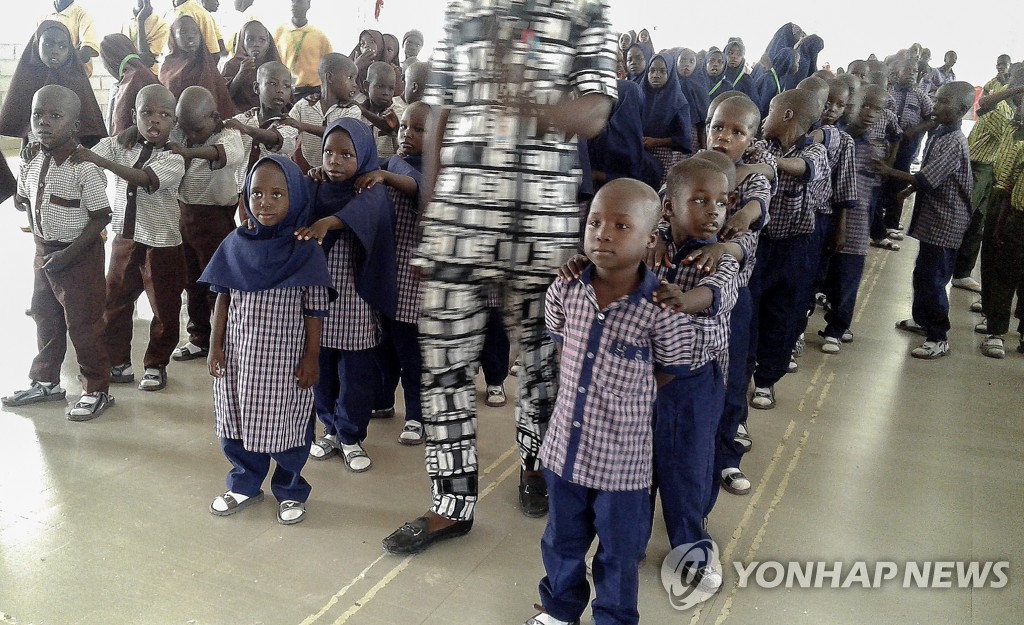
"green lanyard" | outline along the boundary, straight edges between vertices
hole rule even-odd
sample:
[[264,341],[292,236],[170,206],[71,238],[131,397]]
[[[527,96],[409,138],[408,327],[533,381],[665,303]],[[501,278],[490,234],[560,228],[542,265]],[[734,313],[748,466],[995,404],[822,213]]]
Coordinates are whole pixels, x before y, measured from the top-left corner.
[[[303,45],[305,39],[309,32],[310,31],[303,31],[301,37],[298,41],[298,43],[294,45],[294,52],[293,62],[297,61]],[[293,32],[292,36],[292,40],[293,44],[295,43],[295,35]]]
[[777,75],[777,73],[774,68],[771,68],[770,72],[774,78],[777,86],[778,93],[782,93],[782,91],[781,84]]

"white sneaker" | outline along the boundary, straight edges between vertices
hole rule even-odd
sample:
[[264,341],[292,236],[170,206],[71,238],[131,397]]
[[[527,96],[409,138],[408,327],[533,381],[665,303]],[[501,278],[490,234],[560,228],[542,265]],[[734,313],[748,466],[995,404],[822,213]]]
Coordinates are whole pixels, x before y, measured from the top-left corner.
[[751,402],[752,407],[765,410],[774,408],[775,404],[774,390],[773,387],[755,387]]
[[543,612],[541,612],[528,620],[524,625],[574,625],[571,622],[559,620],[548,614]]
[[787,369],[787,373],[794,373],[799,370],[799,366],[794,356],[791,355],[791,359]]
[[423,424],[414,420],[407,420],[398,439],[399,443],[406,445],[418,445],[422,443],[424,439]]
[[949,351],[949,346],[947,341],[925,341],[922,345],[912,350],[911,354],[914,358],[925,359],[937,359],[948,355]]
[[841,338],[841,342],[845,343],[849,343],[854,341],[854,335],[849,329],[843,332]]
[[981,292],[982,285],[972,277],[968,277],[964,278],[956,278],[952,279],[952,286],[958,288],[967,290],[978,293]]
[[499,385],[494,385],[490,386],[487,386],[486,393],[487,393],[486,400],[486,404],[491,407],[500,407],[505,405],[507,401],[503,386]]
[[509,370],[509,375],[514,377],[519,375],[519,374],[522,369],[522,365],[521,360],[517,358],[512,365]]
[[825,337],[824,342],[821,347],[821,351],[826,354],[838,354],[840,351],[840,340],[833,337]]
[[1005,358],[1005,352],[1004,339],[1000,336],[993,335],[986,338],[981,345],[981,350],[982,354],[990,358],[1001,359]]

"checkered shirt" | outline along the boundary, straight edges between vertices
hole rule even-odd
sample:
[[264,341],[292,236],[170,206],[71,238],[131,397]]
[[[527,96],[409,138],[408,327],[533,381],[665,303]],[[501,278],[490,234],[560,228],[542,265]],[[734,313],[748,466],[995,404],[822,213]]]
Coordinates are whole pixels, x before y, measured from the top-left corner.
[[828,186],[829,193],[825,196],[817,198],[818,206],[817,211],[821,214],[831,214],[835,211],[850,208],[856,204],[857,192],[855,146],[852,137],[832,124],[819,129],[823,132],[831,174],[830,182]]
[[353,351],[374,348],[380,343],[381,333],[379,313],[356,292],[355,249],[360,245],[351,230],[343,229],[340,233],[340,238],[333,246],[327,256],[328,267],[338,298],[330,303],[328,316],[323,325],[321,345],[330,348]]
[[995,164],[1003,142],[1013,133],[1015,129],[1012,123],[1014,116],[1014,110],[1007,101],[1003,99],[993,109],[981,115],[972,129],[968,139],[970,158],[973,163],[990,164]]
[[552,338],[562,346],[557,399],[539,455],[545,467],[569,481],[585,487],[606,491],[632,491],[650,488],[652,473],[652,416],[656,390],[654,372],[657,367],[669,373],[683,370],[686,357],[694,349],[695,331],[689,314],[673,315],[653,302],[651,297],[659,282],[652,272],[640,267],[643,276],[640,286],[630,295],[599,310],[591,280],[594,266],[589,266],[578,280],[567,282],[557,279],[546,292],[545,321]]
[[932,113],[933,104],[931,99],[923,89],[916,85],[907,89],[896,87],[890,87],[889,93],[892,98],[890,102],[891,108],[896,115],[902,130],[905,131],[919,124]]
[[973,177],[969,157],[968,142],[957,123],[940,126],[930,133],[920,171],[914,175],[917,189],[914,213],[909,234],[922,242],[946,248],[958,249],[971,218],[972,210]]
[[[273,150],[261,143],[257,144],[254,151],[253,138],[246,134],[241,134],[241,139],[246,160],[245,166],[238,170],[238,186],[240,190],[243,186],[246,174],[259,159],[270,154],[279,154],[289,157],[295,150],[298,134],[298,129],[274,121],[262,124],[263,129],[274,129],[280,137],[279,143]],[[255,107],[249,110],[240,113],[232,118],[247,126],[254,127],[261,127],[258,116],[259,107]]]
[[804,137],[788,151],[784,152],[779,144],[773,141],[769,145],[769,151],[778,158],[801,158],[808,168],[802,177],[791,176],[780,171],[777,178],[778,188],[772,199],[769,210],[771,220],[764,229],[765,234],[774,239],[779,239],[813,233],[815,226],[815,207],[811,193],[813,186],[831,178],[826,149],[823,145],[815,143],[808,137]]
[[874,171],[874,161],[883,160],[888,149],[888,143],[884,136],[884,126],[877,123],[872,127],[880,130],[873,132],[870,128],[862,135],[854,139],[856,163],[857,200],[854,206],[846,210],[846,236],[841,253],[866,256],[870,237],[871,203],[876,191],[881,185],[881,178]]
[[378,157],[384,162],[396,154],[398,146],[397,139],[397,128],[390,132],[382,130],[373,124],[369,119],[362,115],[358,118],[368,126],[374,138],[378,153]]
[[43,240],[70,243],[80,236],[90,219],[89,213],[109,211],[110,205],[106,193],[106,176],[96,165],[89,163],[72,164],[62,149],[63,160],[48,151],[39,149],[31,160],[22,164],[18,182],[17,195],[28,200],[32,233]]
[[[210,191],[213,180],[213,171],[224,168],[231,170],[233,180],[240,180],[237,171],[245,168],[247,155],[244,149],[240,132],[225,128],[212,134],[200,145],[194,146],[188,145],[182,131],[176,127],[172,132],[170,140],[191,148],[215,146],[220,154],[218,161],[208,161],[204,159],[191,159],[186,164],[186,171],[179,189],[179,200],[187,204],[208,205],[218,205]],[[236,192],[240,191],[241,185],[236,183]]]
[[[137,187],[115,175],[115,192],[113,205],[112,228],[117,234],[151,247],[172,247],[182,244],[180,229],[180,206],[178,202],[178,190],[185,172],[184,158],[166,149],[152,148],[151,154],[140,168],[149,174],[151,184],[146,188]],[[141,157],[146,146],[141,142],[127,150],[112,137],[103,139],[91,150],[102,157],[128,167],[135,167]],[[130,201],[134,202],[134,233],[128,238],[125,229],[126,214]]]
[[411,265],[412,260],[418,240],[417,222],[418,206],[418,198],[409,196],[391,187],[387,187],[387,192],[395,207],[395,236],[397,271],[397,307],[395,321],[407,323],[418,323],[420,315],[420,307],[422,292],[419,280]]
[[729,241],[740,246],[744,254],[744,258],[737,276],[737,283],[740,288],[747,286],[752,275],[756,262],[756,252],[760,233],[770,220],[769,210],[772,194],[772,186],[766,177],[761,174],[751,174],[737,184],[735,191],[736,201],[728,217],[730,217],[751,202],[756,202],[761,206],[762,218],[758,223],[752,224],[752,231],[735,236]]
[[[332,105],[325,114],[320,107],[320,98],[319,94],[303,98],[296,102],[289,113],[291,117],[304,124],[319,125],[326,127],[335,120],[345,117],[361,118],[361,111],[357,105],[343,107]],[[302,155],[310,166],[314,168],[322,166],[322,137],[310,133],[302,132],[297,135]]]
[[703,246],[717,240],[691,242],[679,247],[671,240],[667,249],[673,260],[674,267],[661,266],[657,272],[657,277],[677,285],[685,292],[700,287],[708,287],[714,294],[714,303],[707,309],[691,316],[696,331],[693,349],[686,356],[684,363],[692,369],[696,369],[718,358],[724,352],[728,351],[731,312],[738,298],[740,263],[730,254],[723,255],[715,272],[709,275],[705,274],[691,265],[682,265],[681,261],[689,254]]
[[995,170],[996,186],[1010,194],[1010,206],[1016,210],[1024,212],[1024,140],[1014,140],[1011,134],[1011,140],[1006,142],[1006,147],[1001,154]]

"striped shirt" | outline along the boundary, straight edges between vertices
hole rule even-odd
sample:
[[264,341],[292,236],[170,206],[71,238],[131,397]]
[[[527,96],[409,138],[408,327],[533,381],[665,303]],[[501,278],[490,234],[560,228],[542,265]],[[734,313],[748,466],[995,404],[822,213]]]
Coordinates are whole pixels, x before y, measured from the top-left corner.
[[659,282],[653,273],[640,266],[641,283],[633,293],[599,309],[591,280],[594,265],[590,265],[579,279],[568,282],[557,279],[546,292],[545,319],[548,331],[562,349],[557,399],[539,455],[545,467],[564,479],[588,488],[609,491],[632,491],[650,488],[652,473],[652,416],[656,390],[654,373],[657,368],[670,373],[684,366],[687,355],[693,351],[695,332],[690,315],[672,315],[651,300]]
[[[361,118],[361,111],[357,105],[342,107],[336,104],[330,106],[325,113],[320,106],[320,95],[314,95],[298,100],[288,114],[301,123],[326,127],[335,120],[345,117]],[[302,132],[297,135],[302,155],[311,168],[322,167],[322,137],[310,133]]]
[[969,135],[968,141],[971,163],[988,164],[995,164],[1003,141],[1016,130],[1013,125],[1014,113],[1013,108],[1007,100],[1003,100],[987,112],[980,115]]
[[30,203],[29,214],[33,234],[43,240],[70,243],[80,236],[88,223],[92,212],[109,212],[110,206],[106,193],[106,176],[95,164],[86,162],[74,165],[68,158],[77,145],[70,142],[55,152],[39,149],[29,162],[23,162],[19,176],[17,194]]
[[[217,148],[219,155],[217,161],[210,161],[203,159],[191,159],[186,165],[186,172],[179,189],[179,199],[186,204],[207,205],[229,205],[235,202],[223,204],[216,199],[227,193],[224,189],[213,190],[213,184],[234,185],[236,199],[240,189],[238,171],[246,166],[246,155],[239,131],[225,128],[213,133],[201,144],[196,146],[188,145],[182,132],[178,127],[171,132],[170,141],[192,148],[213,146]],[[213,173],[222,169],[227,171],[220,174]]]
[[832,124],[821,128],[824,137],[823,144],[826,148],[831,174],[828,195],[817,197],[818,206],[817,211],[821,214],[832,214],[836,210],[843,210],[856,205],[857,193],[855,146],[852,137]]
[[232,118],[247,126],[273,129],[278,135],[277,143],[272,148],[262,143],[257,143],[254,150],[254,139],[247,134],[241,133],[243,152],[246,156],[246,165],[238,170],[238,189],[242,188],[247,171],[262,157],[272,154],[279,154],[289,157],[294,152],[297,142],[298,130],[290,126],[280,124],[278,116],[260,124],[258,116],[259,108],[256,107],[238,114]]
[[917,191],[913,217],[909,234],[920,241],[945,248],[958,249],[971,218],[972,206],[973,178],[967,141],[960,128],[960,121],[953,124],[939,126],[930,133],[920,171],[914,175]]
[[825,146],[813,142],[809,137],[805,136],[787,151],[783,152],[781,145],[774,141],[769,143],[769,150],[778,158],[800,158],[805,162],[806,170],[803,176],[798,177],[789,175],[779,170],[778,181],[778,190],[772,198],[769,210],[771,219],[764,229],[765,234],[774,239],[780,239],[813,233],[815,226],[815,206],[809,189],[831,177]]
[[[126,149],[118,143],[116,138],[103,138],[92,150],[98,155],[125,166],[143,170],[149,175],[150,184],[144,188],[131,185],[122,178],[115,176],[115,190],[113,206],[112,227],[115,232],[123,237],[151,247],[172,247],[182,244],[180,229],[180,207],[178,201],[178,190],[185,172],[184,159],[178,154],[140,142],[131,149]],[[145,151],[149,153],[140,164]]]
[[330,250],[327,256],[328,267],[338,298],[330,303],[329,314],[323,325],[321,345],[329,348],[352,351],[369,349],[378,346],[381,338],[381,326],[378,312],[357,293],[354,251],[359,245],[353,233],[348,228],[341,230],[339,239]]
[[896,115],[902,130],[905,131],[919,124],[932,113],[932,99],[917,85],[909,88],[890,87],[889,93],[892,98],[891,103],[891,108]]
[[1006,143],[995,168],[995,185],[1010,194],[1010,204],[1012,208],[1024,211],[1024,160],[1024,140],[1012,136]]

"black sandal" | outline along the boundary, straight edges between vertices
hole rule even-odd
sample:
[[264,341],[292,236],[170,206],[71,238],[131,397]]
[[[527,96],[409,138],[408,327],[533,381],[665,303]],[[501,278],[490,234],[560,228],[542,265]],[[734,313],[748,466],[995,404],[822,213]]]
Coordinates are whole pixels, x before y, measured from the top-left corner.
[[147,368],[143,377],[138,386],[139,389],[145,391],[157,391],[166,387],[167,383],[166,367],[162,367]]

